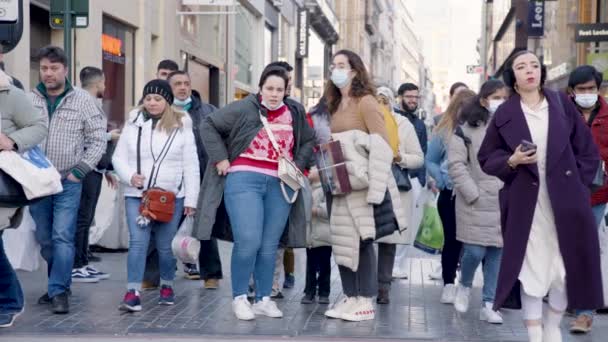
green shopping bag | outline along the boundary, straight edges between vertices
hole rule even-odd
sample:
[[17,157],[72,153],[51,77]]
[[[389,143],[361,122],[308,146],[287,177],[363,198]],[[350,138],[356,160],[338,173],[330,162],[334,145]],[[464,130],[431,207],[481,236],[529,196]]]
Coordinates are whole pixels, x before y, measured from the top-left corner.
[[414,243],[415,247],[423,251],[433,255],[441,253],[444,243],[444,234],[441,219],[436,204],[435,195],[427,197],[428,198],[424,205],[423,217]]

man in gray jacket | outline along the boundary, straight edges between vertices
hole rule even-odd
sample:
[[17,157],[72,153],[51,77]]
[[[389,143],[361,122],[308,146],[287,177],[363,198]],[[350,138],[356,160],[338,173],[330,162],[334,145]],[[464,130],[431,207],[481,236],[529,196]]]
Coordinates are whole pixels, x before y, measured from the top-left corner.
[[63,192],[43,199],[30,206],[30,212],[36,224],[36,237],[41,247],[41,253],[48,265],[48,293],[42,296],[38,302],[42,304],[51,303],[53,312],[57,314],[65,314],[69,312],[68,294],[70,289],[75,250],[74,243],[77,219],[82,187],[81,181],[98,163],[106,149],[106,128],[105,121],[90,95],[84,90],[72,87],[66,78],[68,71],[67,59],[62,49],[49,45],[39,51],[41,83],[34,89],[32,95],[33,105],[44,111],[49,121],[48,139],[41,145],[47,156],[63,177]]
[[[1,118],[0,151],[24,151],[38,144],[47,136],[47,123],[41,111],[35,109],[25,93],[21,90],[10,84],[10,77],[0,70],[0,114]],[[23,310],[24,304],[23,293],[16,274],[11,265],[5,253],[2,238],[2,231],[7,228],[15,228],[19,226],[21,217],[21,209],[0,207],[0,328],[11,327],[15,319]]]

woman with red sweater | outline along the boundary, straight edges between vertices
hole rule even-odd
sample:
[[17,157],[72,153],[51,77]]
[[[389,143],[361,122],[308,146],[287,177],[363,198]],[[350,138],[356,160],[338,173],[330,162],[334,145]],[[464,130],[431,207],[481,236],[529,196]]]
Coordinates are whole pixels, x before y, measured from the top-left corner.
[[[257,315],[279,318],[283,315],[274,302],[270,300],[275,260],[279,241],[286,227],[287,219],[299,222],[307,218],[294,215],[290,217],[291,205],[285,197],[291,198],[294,193],[289,187],[282,185],[278,175],[278,164],[280,156],[291,160],[303,171],[311,159],[314,143],[314,133],[306,121],[305,115],[292,106],[283,102],[288,82],[286,69],[279,67],[268,67],[263,73],[259,83],[260,93],[233,103],[213,113],[203,122],[201,133],[212,167],[208,167],[203,181],[203,192],[198,204],[202,214],[197,223],[195,234],[199,239],[208,239],[211,231],[226,224],[222,214],[217,214],[223,199],[234,241],[231,262],[233,300],[233,311],[239,320],[252,320]],[[255,277],[256,301],[252,306],[246,298],[251,274]],[[266,120],[278,146],[276,150],[267,130],[263,126],[262,119]]]

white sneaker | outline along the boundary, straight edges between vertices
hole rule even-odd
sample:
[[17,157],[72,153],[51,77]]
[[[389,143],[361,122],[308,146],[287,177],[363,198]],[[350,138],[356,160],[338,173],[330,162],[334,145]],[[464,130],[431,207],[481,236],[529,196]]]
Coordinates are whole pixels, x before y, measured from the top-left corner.
[[394,268],[392,275],[393,278],[398,279],[408,279],[408,275],[407,272],[406,272],[400,268]]
[[326,317],[338,319],[342,319],[342,315],[353,305],[357,303],[357,298],[355,297],[346,297],[339,302],[335,303],[332,308],[326,311],[325,314]]
[[270,299],[270,297],[263,297],[262,301],[256,302],[253,306],[253,312],[257,315],[261,315],[273,318],[283,318],[283,313],[277,307],[275,302]]
[[440,302],[444,304],[453,304],[455,300],[456,296],[457,288],[454,284],[448,284],[443,287],[443,289],[441,297]]
[[433,272],[429,274],[429,278],[432,280],[441,280],[442,278],[442,267],[440,264]]
[[342,319],[347,321],[356,322],[369,320],[373,320],[375,317],[375,310],[373,304],[373,299],[370,297],[357,297],[357,300],[354,305],[350,306],[349,309],[342,314]]
[[255,317],[254,311],[252,309],[251,305],[248,300],[246,295],[235,297],[232,304],[233,311],[236,317],[240,320],[253,320]]
[[457,291],[455,300],[454,301],[454,306],[457,311],[461,313],[465,313],[468,311],[469,305],[471,288],[468,288],[463,286],[459,286]]
[[493,303],[484,303],[480,311],[480,318],[478,318],[482,321],[485,321],[492,324],[503,324],[503,319],[499,311],[494,311],[493,308]]

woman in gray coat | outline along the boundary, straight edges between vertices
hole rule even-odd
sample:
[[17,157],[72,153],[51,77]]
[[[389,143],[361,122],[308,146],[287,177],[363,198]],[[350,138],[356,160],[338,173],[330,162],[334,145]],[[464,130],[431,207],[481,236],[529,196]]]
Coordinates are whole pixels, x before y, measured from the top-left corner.
[[454,305],[457,311],[464,313],[468,310],[472,283],[477,268],[483,259],[484,286],[483,291],[483,303],[480,313],[480,320],[495,324],[502,324],[503,320],[499,312],[492,309],[503,246],[500,225],[500,214],[498,193],[503,184],[498,178],[488,175],[482,171],[476,156],[485,136],[487,124],[499,105],[503,103],[507,97],[507,90],[503,82],[498,80],[490,80],[481,87],[480,93],[464,106],[461,115],[462,126],[457,129],[450,142],[448,156],[448,171],[454,186],[456,201],[456,239],[463,243],[463,253],[461,259],[461,278]]

